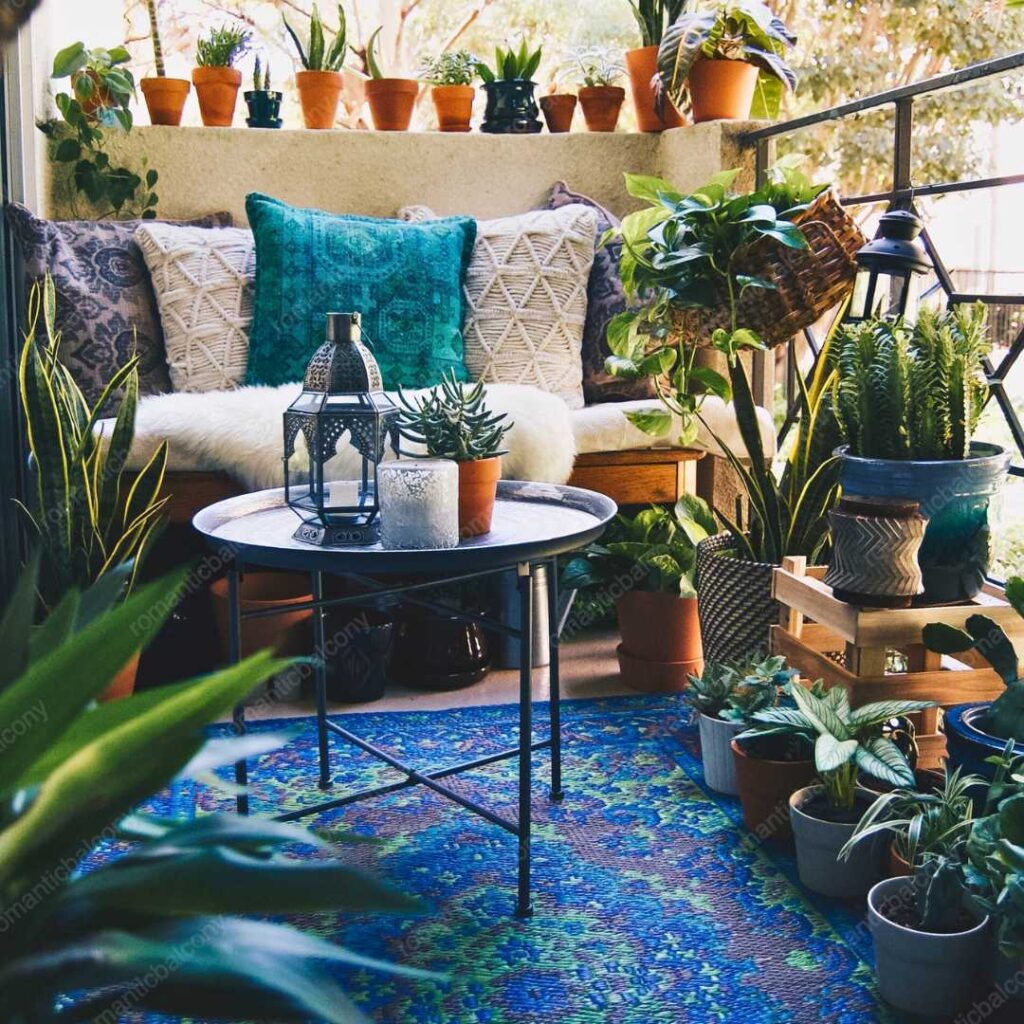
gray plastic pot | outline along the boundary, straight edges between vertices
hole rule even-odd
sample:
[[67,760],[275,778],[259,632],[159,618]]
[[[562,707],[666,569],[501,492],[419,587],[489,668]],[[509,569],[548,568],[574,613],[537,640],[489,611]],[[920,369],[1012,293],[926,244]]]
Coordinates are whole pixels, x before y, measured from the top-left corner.
[[[838,861],[838,853],[853,834],[857,823],[838,823],[818,818],[804,812],[801,807],[823,791],[822,786],[809,786],[795,792],[790,798],[790,818],[796,846],[799,879],[805,887],[817,893],[836,898],[852,898],[864,896],[880,877],[883,859],[888,841],[884,834],[879,834],[856,845],[846,861]],[[875,795],[866,790],[857,789],[869,805]]]
[[912,898],[907,878],[892,878],[877,883],[868,894],[868,922],[873,938],[879,991],[884,999],[898,1009],[923,1016],[949,1018],[965,1007],[971,998],[987,954],[991,951],[990,919],[972,904],[967,907],[978,923],[968,931],[951,934],[937,934],[918,931],[893,922],[882,912],[886,905],[899,904]]
[[738,795],[739,791],[731,745],[732,739],[746,727],[742,724],[729,721],[699,713],[699,729],[705,781],[709,788],[726,795]]

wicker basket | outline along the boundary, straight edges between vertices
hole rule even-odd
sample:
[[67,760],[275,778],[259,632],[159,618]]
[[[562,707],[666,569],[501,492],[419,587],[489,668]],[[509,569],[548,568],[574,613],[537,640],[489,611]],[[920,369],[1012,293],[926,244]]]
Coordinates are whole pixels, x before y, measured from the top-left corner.
[[[769,348],[784,344],[800,331],[814,323],[849,294],[856,274],[856,254],[867,240],[830,189],[821,194],[804,210],[793,217],[793,222],[801,228],[808,242],[808,249],[796,250],[768,238],[760,238],[737,258],[736,269],[740,273],[767,279],[775,285],[775,290],[749,288],[739,302],[739,325],[758,331]],[[696,345],[708,345],[713,329],[731,327],[725,292],[717,309],[692,308],[673,310],[674,326],[686,342]]]

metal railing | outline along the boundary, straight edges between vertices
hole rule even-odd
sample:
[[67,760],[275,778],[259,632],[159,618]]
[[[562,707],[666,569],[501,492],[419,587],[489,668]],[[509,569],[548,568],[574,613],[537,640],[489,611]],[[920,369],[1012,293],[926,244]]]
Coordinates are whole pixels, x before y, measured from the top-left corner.
[[[890,207],[915,210],[915,200],[925,197],[990,190],[1024,183],[1024,173],[953,181],[914,183],[914,158],[915,102],[1024,69],[1024,52],[1018,52],[915,83],[852,101],[788,121],[753,130],[745,135],[745,143],[755,146],[755,165],[758,184],[762,184],[777,141],[817,125],[838,122],[869,111],[893,107],[892,187],[885,191],[842,198],[846,207],[863,207],[887,202]],[[1006,353],[996,366],[990,359],[986,367],[994,401],[998,403],[1021,455],[1024,460],[1024,429],[1006,386],[1007,376],[1024,350],[1024,330],[1018,310],[1024,314],[1024,292],[1015,289],[1005,292],[982,291],[969,275],[950,271],[926,226],[921,238],[935,267],[936,287],[942,291],[948,304],[980,301],[990,306],[1015,308],[992,322],[993,329],[1002,325],[1012,336],[992,338]],[[783,433],[791,426],[797,411],[796,374],[801,373],[796,344],[791,342],[787,349],[785,389],[787,412]],[[754,386],[761,400],[770,407],[773,403],[773,366],[765,358],[755,370]],[[822,345],[812,328],[803,334],[816,363]],[[1024,478],[1024,468],[1014,466],[1010,471]],[[1006,279],[996,270],[996,280]]]

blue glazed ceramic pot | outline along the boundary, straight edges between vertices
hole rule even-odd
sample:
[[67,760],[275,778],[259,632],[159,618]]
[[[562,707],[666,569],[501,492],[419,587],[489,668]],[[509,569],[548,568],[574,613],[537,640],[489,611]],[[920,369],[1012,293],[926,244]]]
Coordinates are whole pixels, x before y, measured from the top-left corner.
[[1010,457],[1000,446],[975,442],[971,447],[972,457],[965,460],[941,460],[925,461],[874,459],[849,455],[845,447],[836,450],[841,459],[840,481],[844,494],[876,498],[896,498],[917,501],[929,521],[918,557],[923,576],[924,593],[920,599],[921,604],[948,604],[971,599],[980,591],[988,574],[991,550],[989,511],[992,499],[1000,490],[1008,472]]
[[[948,758],[948,772],[960,766],[963,774],[972,773],[991,779],[994,773],[994,766],[986,763],[986,758],[1002,753],[1006,745],[1006,740],[992,735],[984,731],[984,719],[989,707],[989,702],[958,704],[944,712],[943,729],[946,735]],[[1015,754],[1024,755],[1024,745],[1016,743],[1014,749]]]

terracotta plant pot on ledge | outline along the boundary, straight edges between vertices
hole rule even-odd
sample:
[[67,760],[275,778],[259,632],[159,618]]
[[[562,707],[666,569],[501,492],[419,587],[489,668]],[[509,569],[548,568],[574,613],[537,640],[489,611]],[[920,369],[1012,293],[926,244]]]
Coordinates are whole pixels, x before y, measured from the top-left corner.
[[549,94],[540,98],[539,103],[550,133],[555,134],[566,133],[570,131],[577,103],[577,97],[572,94]]
[[498,482],[501,476],[501,456],[458,463],[459,477],[459,533],[462,538],[479,536],[490,532]]
[[736,60],[698,59],[691,67],[688,78],[694,123],[723,119],[742,120],[749,118],[759,71],[757,67],[747,62]]
[[375,129],[379,131],[408,131],[419,90],[419,83],[412,79],[389,78],[370,79],[366,81],[366,95]]
[[197,92],[203,124],[209,127],[230,127],[233,122],[238,93],[242,83],[242,74],[238,69],[229,67],[196,67],[192,73],[192,80]]
[[625,99],[625,90],[615,86],[593,86],[579,89],[579,100],[582,108],[588,131],[609,133],[614,132],[617,126],[621,109]]
[[303,70],[297,72],[295,77],[306,129],[326,130],[334,127],[344,80],[341,73],[333,71],[319,71]]
[[[312,620],[312,610],[284,611],[283,612],[242,622],[242,657],[246,657],[264,648],[273,648],[279,655],[296,655],[308,653],[310,646],[309,625]],[[271,606],[300,604],[312,600],[308,578],[300,574],[281,572],[251,572],[242,576],[240,588],[240,603],[242,612],[259,611]],[[228,584],[226,579],[214,580],[210,588],[214,606],[214,615],[225,656],[228,649]]]
[[184,79],[161,77],[148,77],[139,81],[146,103],[152,125],[180,126],[184,108],[191,86],[190,82]]
[[657,71],[657,58],[659,47],[655,45],[629,51],[625,54],[625,58],[630,80],[630,88],[636,115],[638,128],[642,132],[659,132],[666,129],[680,127],[683,122],[679,114],[666,97],[661,117],[657,112],[653,87],[651,83]]
[[137,652],[121,670],[116,674],[109,687],[99,696],[99,703],[105,703],[130,697],[134,691],[142,652]]
[[436,85],[431,88],[431,95],[437,117],[440,132],[470,133],[474,101],[477,90],[471,85]]
[[703,669],[701,641],[696,600],[682,598],[670,593],[633,590],[616,599],[616,608],[622,641],[617,651],[623,681],[631,688],[646,692],[680,692],[686,687],[688,674],[699,674]]

